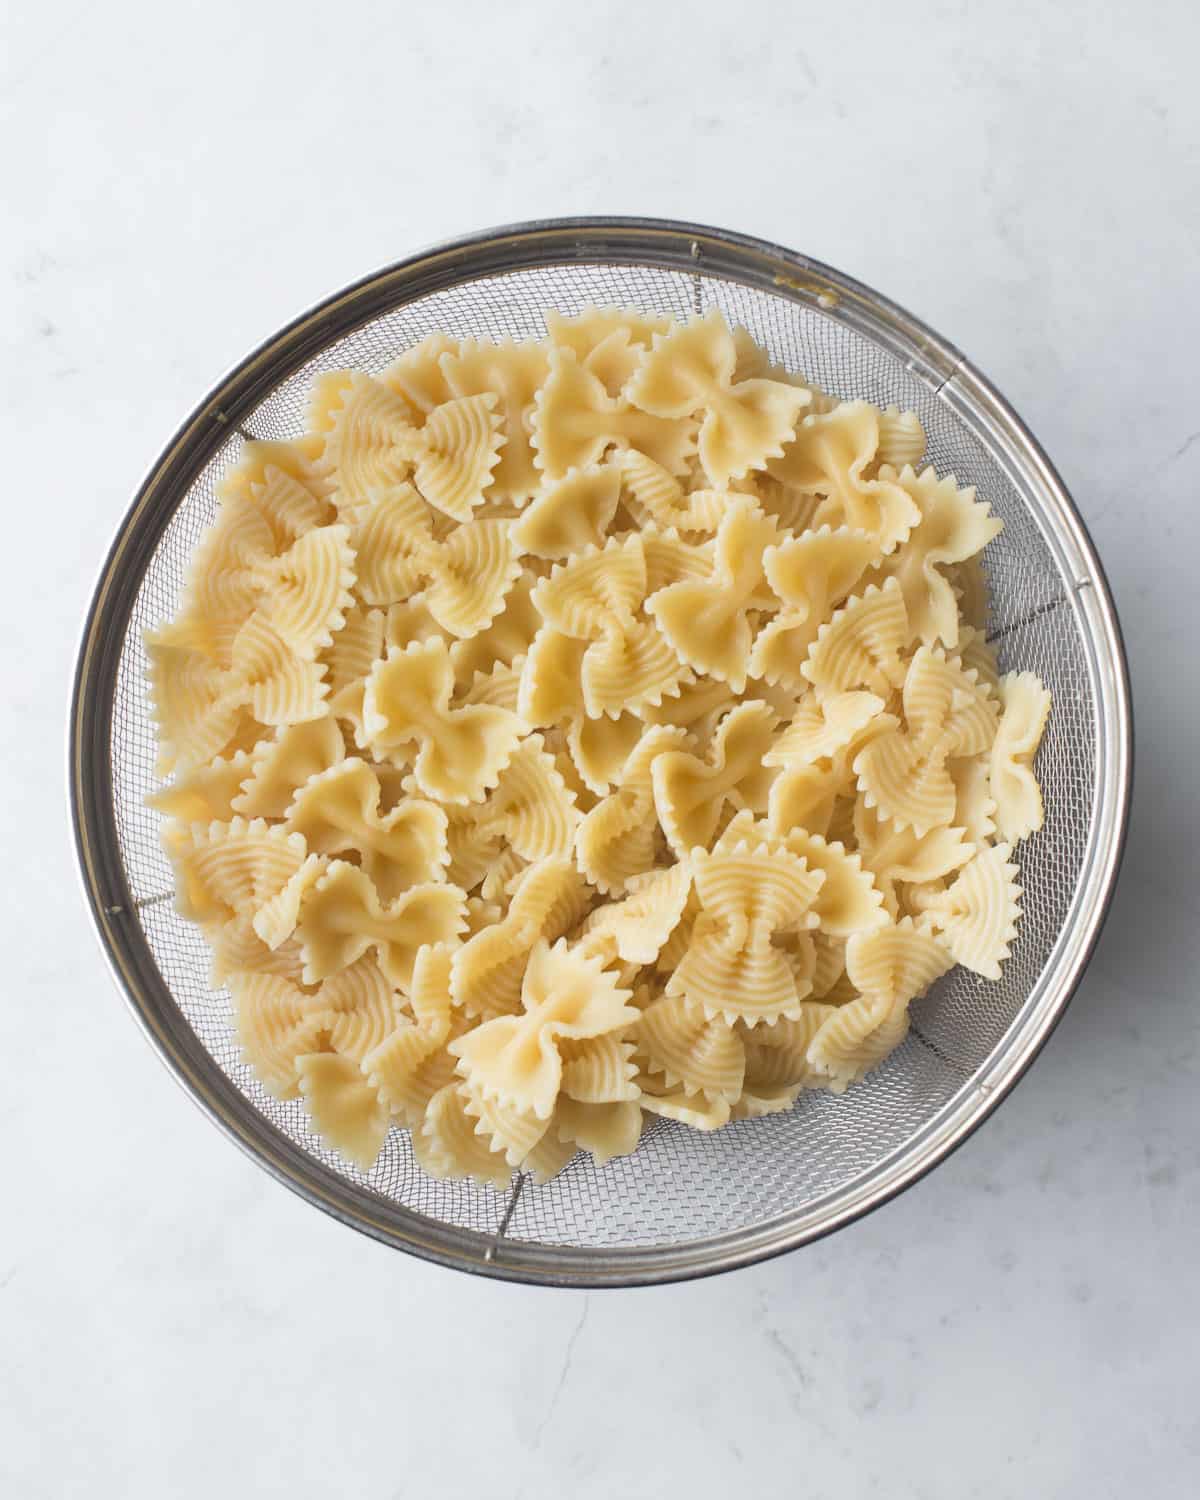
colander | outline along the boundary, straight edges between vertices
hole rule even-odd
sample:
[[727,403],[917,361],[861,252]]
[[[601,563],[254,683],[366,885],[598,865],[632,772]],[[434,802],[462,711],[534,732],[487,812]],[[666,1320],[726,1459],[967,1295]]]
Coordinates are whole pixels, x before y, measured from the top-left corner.
[[[947,1155],[998,1105],[1040,1049],[1078,982],[1102,924],[1118,869],[1131,787],[1131,723],[1125,657],[1110,593],[1081,519],[1044,453],[1008,404],[959,352],[913,317],[862,284],[809,258],[742,235],[675,222],[592,218],[529,223],[470,236],[425,252],[364,279],[303,315],[240,363],[189,416],[148,474],[110,550],[88,615],[77,669],[70,736],[70,779],[78,852],[88,902],[111,967],[145,1033],[194,1100],[257,1162],[316,1206],[386,1243],[452,1267],[513,1280],[583,1286],[649,1284],[725,1270],[807,1243],[887,1200]],[[1025,919],[999,984],[956,968],[913,1008],[911,1035],[884,1065],[843,1096],[806,1092],[790,1112],[704,1134],[664,1121],[651,1128],[634,1155],[598,1168],[582,1155],[544,1187],[517,1174],[509,1191],[431,1180],[415,1165],[407,1133],[393,1129],[377,1166],[364,1176],[310,1136],[300,1103],[272,1100],[238,1057],[226,994],[209,989],[205,940],[174,911],[172,874],[144,796],[154,788],[155,733],[145,696],[143,630],[173,614],[192,549],[216,511],[216,485],[246,437],[282,439],[302,431],[308,389],[319,372],[347,365],[375,372],[424,335],[541,337],[545,308],[571,312],[589,304],[630,306],[684,317],[716,306],[782,362],[838,396],[915,409],[928,433],[928,460],[989,500],[1006,525],[985,556],[991,587],[990,633],[1005,669],[1034,669],[1052,690],[1054,706],[1037,766],[1046,804],[1045,829],[1019,847]]]

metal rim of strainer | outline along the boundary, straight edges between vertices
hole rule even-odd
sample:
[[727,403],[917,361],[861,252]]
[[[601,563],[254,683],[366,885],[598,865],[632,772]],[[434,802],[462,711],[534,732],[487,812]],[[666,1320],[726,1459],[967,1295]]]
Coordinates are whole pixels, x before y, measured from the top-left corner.
[[[107,556],[85,622],[71,700],[68,775],[75,838],[85,895],[106,959],[140,1026],[176,1078],[206,1113],[254,1160],[309,1202],[375,1239],[445,1266],[521,1282],[584,1287],[655,1284],[707,1275],[749,1264],[815,1240],[890,1200],[958,1147],[1012,1089],[1047,1040],[1082,976],[1108,910],[1123,851],[1132,782],[1133,733],[1126,659],[1112,596],[1084,523],[1044,451],[1002,396],[960,352],[910,314],[864,285],[818,261],[752,237],[692,224],[636,218],[579,218],[530,222],[484,231],[441,244],[377,272],[323,301],[260,346],[228,374],[182,424],[143,482]],[[872,1170],[791,1212],[749,1227],[676,1245],[596,1249],[509,1240],[504,1230],[523,1179],[518,1179],[505,1214],[491,1235],[451,1226],[401,1206],[328,1170],[264,1119],[215,1063],[174,1002],[137,918],[120,853],[114,808],[111,729],[117,669],[132,603],[164,529],[204,463],[255,406],[324,346],[404,303],[480,277],[570,262],[643,265],[736,281],[835,318],[888,351],[952,408],[1017,486],[1071,591],[1097,705],[1097,772],[1087,853],[1058,949],[994,1052],[947,1105]]]

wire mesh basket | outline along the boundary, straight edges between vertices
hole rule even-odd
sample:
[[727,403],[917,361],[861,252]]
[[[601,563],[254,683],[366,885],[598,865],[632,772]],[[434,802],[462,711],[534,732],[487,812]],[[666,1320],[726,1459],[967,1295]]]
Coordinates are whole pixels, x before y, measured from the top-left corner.
[[[1124,654],[1109,592],[1080,518],[1040,448],[1001,397],[958,352],[910,316],[857,282],[805,257],[743,236],[670,222],[588,219],[519,225],[443,245],[367,278],[298,319],[239,365],[188,418],[148,475],[107,558],[85,628],[72,712],[69,778],[85,890],[106,953],[140,1023],[175,1075],[216,1122],[263,1166],[314,1204],[382,1241],[456,1268],[527,1281],[582,1285],[653,1283],[725,1270],[811,1241],[889,1198],[942,1158],[987,1116],[1032,1060],[1067,1003],[1097,938],[1118,868],[1131,780],[1131,726]],[[991,588],[990,633],[1005,669],[1034,669],[1052,691],[1054,707],[1038,764],[1047,810],[1044,830],[1020,847],[1024,921],[999,985],[956,968],[913,1008],[911,1035],[881,1068],[844,1096],[805,1092],[792,1111],[703,1134],[660,1120],[633,1154],[598,1169],[582,1155],[544,1187],[516,1175],[508,1192],[427,1178],[415,1163],[407,1133],[395,1129],[372,1172],[364,1176],[310,1136],[300,1104],[271,1099],[238,1057],[227,995],[209,989],[205,940],[174,911],[172,874],[144,796],[154,788],[155,737],[144,688],[143,629],[173,614],[193,546],[216,512],[215,486],[245,437],[290,438],[302,431],[308,390],[318,372],[347,365],[374,372],[424,335],[541,337],[544,309],[577,310],[589,304],[630,306],[684,317],[716,306],[782,362],[835,394],[916,410],[927,432],[929,461],[979,490],[1006,524],[986,555]]]

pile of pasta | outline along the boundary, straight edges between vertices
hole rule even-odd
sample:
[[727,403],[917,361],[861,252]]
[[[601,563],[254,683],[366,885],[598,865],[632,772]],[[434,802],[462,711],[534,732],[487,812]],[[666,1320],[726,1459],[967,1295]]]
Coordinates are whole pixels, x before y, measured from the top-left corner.
[[1021,915],[1013,843],[1042,826],[1042,800],[1032,766],[1051,703],[1033,674],[1001,675],[984,633],[988,590],[978,556],[1002,526],[972,491],[922,465],[926,438],[914,413],[829,398],[713,313],[685,323],[613,308],[547,316],[544,341],[489,343],[430,336],[375,375],[347,369],[316,381],[307,434],[289,443],[250,441],[221,486],[219,515],[198,548],[177,616],[146,639],[165,787],[155,795],[184,913],[212,945],[212,982],[231,991],[239,1045],[267,1091],[305,1100],[314,1132],[365,1172],[395,1124],[409,1129],[417,1162],[430,1174],[504,1185],[517,1168],[545,1181],[581,1149],[601,1163],[634,1150],[648,1121],[664,1117],[704,1131],[791,1108],[803,1089],[845,1090],[904,1041],[910,1003],[955,964],[997,980]]

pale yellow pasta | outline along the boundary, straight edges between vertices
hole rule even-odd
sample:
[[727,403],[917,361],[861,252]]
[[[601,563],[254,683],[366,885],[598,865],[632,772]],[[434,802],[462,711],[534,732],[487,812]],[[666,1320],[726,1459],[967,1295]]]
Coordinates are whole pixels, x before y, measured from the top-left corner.
[[456,398],[493,394],[501,418],[502,446],[486,495],[488,501],[514,501],[520,506],[539,490],[540,482],[525,422],[527,412],[548,373],[548,355],[541,346],[507,341],[496,344],[484,341],[466,341],[456,351],[443,352],[439,363],[449,389]]
[[385,815],[380,810],[382,792],[377,773],[361,759],[349,758],[310,778],[299,791],[287,812],[285,827],[302,834],[310,852],[327,856],[357,852],[360,865],[384,901],[390,901],[413,886],[441,878],[449,859],[446,813],[433,802],[410,797]]
[[628,1005],[629,992],[618,987],[616,977],[601,967],[600,961],[572,950],[562,939],[551,948],[543,938],[533,949],[526,965],[520,992],[521,1013],[488,1020],[450,1045],[459,1062],[459,1068],[473,1092],[549,1120],[559,1096],[563,1074],[562,1041],[602,1037],[637,1019],[638,1013]]
[[539,391],[533,406],[532,438],[538,467],[548,479],[562,478],[569,470],[598,462],[610,447],[638,449],[673,474],[681,473],[695,447],[695,423],[686,419],[664,419],[633,407],[623,396],[610,396],[601,376],[567,352],[559,349],[551,355],[549,376]]
[[454,530],[443,541],[434,538],[431,512],[411,485],[402,484],[378,494],[355,511],[354,543],[361,573],[360,594],[369,604],[388,605],[403,601],[421,588],[424,606],[435,623],[454,637],[467,638],[486,628],[502,608],[506,593],[522,569],[507,521],[486,518]]
[[911,638],[902,591],[896,579],[890,579],[881,587],[872,585],[841,608],[822,625],[800,669],[809,682],[825,693],[865,689],[885,699],[903,683],[906,669],[903,653]]
[[453,671],[445,642],[436,639],[414,643],[405,649],[391,648],[386,658],[375,665],[368,680],[364,700],[364,739],[372,751],[385,757],[412,745],[418,747],[414,767],[415,781],[425,795],[448,802],[463,803],[479,800],[498,780],[520,741],[522,724],[516,713],[485,705],[452,706]]
[[764,763],[774,738],[777,721],[773,712],[765,703],[749,701],[739,704],[722,719],[705,761],[684,750],[672,750],[656,758],[651,768],[654,802],[662,828],[675,853],[682,858],[695,848],[707,848],[717,830],[725,806],[763,811],[776,770]]
[[797,1006],[806,996],[797,985],[794,971],[774,939],[782,932],[817,924],[812,907],[824,879],[823,873],[810,871],[803,860],[787,852],[754,851],[744,844],[727,853],[712,855],[700,852],[693,856],[695,886],[701,909],[693,928],[688,949],[666,985],[667,995],[682,995],[702,1006],[706,1013],[732,1022],[742,1017],[758,1022],[798,1013]]
[[575,856],[578,867],[596,889],[607,894],[618,894],[626,890],[632,880],[653,870],[665,841],[655,814],[656,802],[653,779],[655,763],[688,743],[686,732],[672,726],[653,726],[642,734],[625,762],[619,787],[584,816],[576,833]]
[[1043,821],[1042,796],[1031,767],[1049,716],[1051,702],[1049,693],[1034,674],[1026,672],[1005,676],[1000,683],[1002,710],[991,752],[989,787],[994,806],[996,826],[1004,840],[1018,840],[1041,828]]
[[[583,709],[590,716],[617,716],[621,711],[659,702],[692,678],[692,673],[642,609],[651,587],[646,546],[642,536],[636,534],[574,558],[556,569],[534,591],[533,600],[552,632],[588,643],[578,658],[577,677]],[[520,702],[530,701],[530,712],[547,710],[540,701],[537,674],[545,668],[548,648],[535,642],[526,659],[525,672],[530,684]],[[560,673],[565,647],[553,660]],[[563,703],[558,713],[570,712],[573,706]]]
[[795,436],[798,421],[812,399],[806,390],[769,379],[734,380],[737,352],[732,335],[721,313],[715,312],[657,336],[626,390],[631,401],[643,410],[665,418],[683,418],[703,413],[698,436],[698,453],[709,480],[718,486],[783,454],[783,445]]
[[845,402],[827,413],[806,417],[782,456],[766,465],[773,476],[789,486],[823,496],[825,503],[816,513],[817,520],[864,531],[875,537],[882,552],[888,553],[905,540],[919,520],[919,510],[907,492],[892,479],[863,477],[879,452],[879,411],[864,402]]
[[949,649],[958,645],[959,627],[958,606],[950,580],[943,570],[977,555],[1002,529],[1001,521],[991,515],[988,505],[976,501],[974,487],[959,490],[952,475],[940,479],[932,468],[926,468],[918,477],[909,466],[899,473],[885,465],[880,474],[901,487],[914,502],[921,516],[903,545],[884,561],[883,573],[898,579],[904,598],[909,629],[914,636],[930,646],[939,642]]
[[717,489],[702,489],[686,492],[680,481],[660,465],[635,449],[630,449],[622,456],[621,471],[627,490],[626,503],[631,504],[642,524],[651,523],[685,532],[713,533],[717,531],[732,497],[729,492]]
[[645,1071],[660,1076],[668,1089],[680,1086],[689,1094],[703,1094],[709,1099],[734,1103],[742,1094],[746,1063],[745,1049],[741,1035],[722,1017],[710,1017],[703,1007],[681,994],[663,996],[644,1010],[632,1030],[638,1060]]
[[568,858],[550,858],[530,867],[521,877],[504,919],[482,930],[455,952],[452,969],[452,993],[455,1004],[469,1016],[492,1017],[513,1013],[519,1008],[522,985],[530,954],[539,941],[555,941],[577,924],[587,908],[586,884]]
[[831,610],[847,598],[868,567],[880,555],[876,538],[864,532],[826,526],[771,547],[764,554],[763,564],[770,587],[782,602],[784,608],[759,631],[749,658],[749,672],[773,683],[783,683],[800,693],[807,685],[799,669]]
[[925,915],[956,962],[990,980],[1000,979],[1002,962],[1008,958],[1020,914],[1017,866],[1009,862],[1010,846],[1002,843],[985,848],[966,864],[944,893],[936,895],[925,906]]
[[343,861],[333,861],[302,899],[295,931],[301,946],[305,983],[314,984],[352,963],[372,948],[389,980],[401,990],[409,987],[417,952],[424,943],[450,940],[462,931],[465,896],[457,886],[433,882],[412,887],[390,904],[383,903],[367,873]]
[[314,1131],[323,1141],[365,1173],[373,1166],[383,1145],[390,1123],[388,1112],[379,1095],[352,1059],[333,1053],[313,1053],[298,1059],[299,1086],[307,1107]]
[[900,411],[896,405],[890,405],[878,413],[879,437],[875,456],[879,464],[901,470],[908,464],[915,469],[925,452],[926,438],[922,425],[916,413],[911,411]]
[[994,981],[1015,940],[1021,895],[1013,842],[1040,829],[1045,815],[1034,767],[1051,697],[1032,673],[1006,672],[987,634],[987,579],[979,558],[1001,529],[986,503],[926,463],[919,413],[829,397],[712,311],[683,322],[641,309],[547,313],[547,338],[522,342],[431,334],[378,372],[339,370],[314,382],[307,433],[289,442],[250,442],[218,487],[219,513],[197,548],[175,617],[145,637],[163,787],[151,796],[175,872],[177,905],[209,942],[213,986],[228,985],[240,1054],[270,1094],[303,1101],[315,1136],[364,1173],[386,1152],[411,1151],[417,1170],[506,1190],[515,1170],[544,1183],[582,1150],[598,1165],[635,1150],[647,1121],[705,1131],[803,1106],[804,1092],[853,1086],[906,1039],[910,1004],[957,964]]
[[858,754],[853,764],[865,802],[902,827],[912,826],[920,835],[949,823],[955,813],[958,797],[946,763],[953,757],[976,756],[990,750],[996,729],[996,706],[965,670],[936,650],[922,645],[913,657],[903,684],[904,725],[877,737]]
[[621,470],[616,465],[607,463],[570,470],[564,477],[547,485],[514,525],[512,533],[513,543],[521,552],[545,559],[559,559],[603,545],[616,511],[621,489]]
[[773,519],[763,514],[749,497],[731,498],[717,533],[711,575],[701,579],[686,579],[669,585],[649,597],[646,607],[679,659],[698,672],[728,683],[733,694],[744,691],[754,634],[750,613],[777,604],[764,578],[763,554],[778,542],[781,535]]

